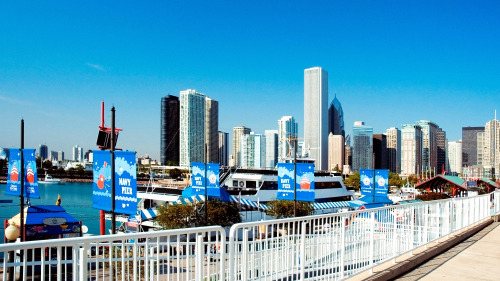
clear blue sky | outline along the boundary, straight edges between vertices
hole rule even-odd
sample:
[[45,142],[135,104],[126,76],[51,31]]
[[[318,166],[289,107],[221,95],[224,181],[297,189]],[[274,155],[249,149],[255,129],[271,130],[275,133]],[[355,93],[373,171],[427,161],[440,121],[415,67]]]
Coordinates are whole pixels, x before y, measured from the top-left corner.
[[25,119],[25,146],[37,148],[39,144],[47,144],[50,150],[64,150],[67,159],[71,157],[71,147],[77,145],[86,149],[94,149],[100,117],[100,102],[106,102],[106,123],[110,126],[110,107],[116,106],[116,126],[124,129],[118,141],[118,147],[159,158],[160,136],[160,99],[167,94],[179,95],[180,90],[195,89],[219,101],[219,129],[231,133],[233,126],[244,125],[261,134],[267,129],[277,129],[277,120],[284,115],[292,115],[299,121],[299,135],[303,136],[303,72],[305,68],[320,66],[328,71],[330,101],[336,93],[343,107],[347,134],[351,134],[353,121],[364,121],[378,133],[384,133],[387,128],[425,119],[433,121],[446,131],[449,141],[461,140],[461,126],[482,126],[494,117],[494,109],[500,109],[500,5],[497,1],[127,1],[2,1],[0,7],[0,147],[18,147],[20,140],[20,119]]

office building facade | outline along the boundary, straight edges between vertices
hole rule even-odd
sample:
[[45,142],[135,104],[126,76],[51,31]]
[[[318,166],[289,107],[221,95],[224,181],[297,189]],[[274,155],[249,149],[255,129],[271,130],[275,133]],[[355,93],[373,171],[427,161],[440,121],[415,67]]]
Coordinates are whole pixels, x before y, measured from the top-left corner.
[[232,156],[234,163],[235,166],[237,166],[241,167],[241,151],[240,153],[241,147],[241,140],[243,135],[250,134],[251,130],[250,128],[247,128],[243,126],[238,126],[233,128],[233,149]]
[[373,134],[373,154],[375,158],[374,161],[375,165],[374,169],[388,169],[388,159],[387,142],[387,138],[385,134]]
[[327,151],[328,147],[328,75],[326,71],[319,67],[312,67],[314,68],[305,69],[304,74],[304,149],[303,154],[315,160],[315,170],[326,170],[328,165],[328,155]]
[[330,133],[328,139],[328,169],[331,170],[337,169],[338,171],[342,171],[344,166],[344,161],[345,157],[344,152],[344,137],[341,135],[335,135],[332,133]]
[[221,166],[228,166],[229,164],[229,156],[228,137],[229,133],[219,131],[218,134],[218,138],[219,146],[218,144],[219,152],[219,162]]
[[437,166],[435,171],[437,175],[438,174],[442,173],[445,169],[446,165],[447,152],[447,146],[448,142],[446,138],[446,132],[444,131],[440,128],[437,129],[436,136],[437,158]]
[[298,125],[295,120],[292,116],[283,116],[278,122],[278,151],[279,149],[278,156],[278,162],[285,162],[285,159],[294,157],[294,147],[298,137]]
[[355,172],[359,171],[362,169],[373,169],[373,128],[365,125],[362,121],[355,122],[353,127],[352,142],[352,171]]
[[255,134],[252,132],[249,134],[243,134],[241,138],[241,147],[240,151],[241,159],[241,168],[265,168],[265,163],[266,158],[265,151],[266,146],[265,143],[265,136],[260,134]]
[[205,137],[207,149],[207,163],[219,163],[219,151],[218,116],[218,101],[212,99],[208,97],[205,100],[206,103],[205,108],[206,109],[205,114],[206,125],[205,128]]
[[38,156],[42,159],[40,160],[45,160],[49,159],[49,156],[48,149],[47,145],[41,144],[39,146],[38,152]]
[[344,120],[343,117],[343,110],[340,102],[335,95],[335,96],[330,105],[328,111],[328,127],[329,127],[328,131],[334,135],[341,135],[345,138]]
[[276,166],[278,162],[278,130],[265,130],[265,140],[266,144],[265,155],[266,155],[265,166],[266,169],[274,169]]
[[83,152],[83,148],[78,146],[76,146],[72,148],[72,161],[74,161],[78,162],[83,163],[84,154]]
[[161,98],[161,121],[160,144],[160,163],[163,165],[170,165],[175,166],[179,165],[180,141],[180,102],[178,96],[168,95]]
[[401,132],[398,128],[392,127],[386,130],[387,149],[388,163],[388,169],[392,172],[400,174],[401,170]]
[[479,164],[482,164],[482,162],[478,161],[477,157],[478,153],[483,153],[484,146],[478,146],[477,139],[478,141],[478,134],[485,133],[485,127],[462,127],[462,163],[464,167],[471,166]]
[[484,139],[483,143],[484,147],[483,152],[483,160],[484,166],[489,166],[493,167],[495,171],[495,175],[498,176],[500,172],[500,121],[496,120],[496,115],[495,119],[490,121],[486,123],[485,128]]
[[436,138],[438,127],[435,123],[426,120],[422,120],[417,122],[421,129],[422,135],[422,171],[426,172],[427,171],[433,171],[437,166],[437,145]]
[[455,141],[453,142],[448,142],[447,164],[447,171],[452,175],[458,175],[462,173],[462,154],[463,156],[462,147],[462,141]]
[[402,125],[401,134],[401,174],[406,175],[418,174],[421,172],[422,162],[422,131],[419,125],[412,124]]
[[206,100],[206,96],[203,94],[189,88],[188,90],[180,92],[180,166],[188,168],[190,167],[192,162],[204,162],[205,138],[205,133]]

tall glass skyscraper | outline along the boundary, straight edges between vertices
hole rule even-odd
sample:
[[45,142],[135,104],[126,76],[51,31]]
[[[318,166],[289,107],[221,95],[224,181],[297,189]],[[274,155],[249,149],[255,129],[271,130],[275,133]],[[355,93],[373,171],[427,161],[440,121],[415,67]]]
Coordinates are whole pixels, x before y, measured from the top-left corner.
[[392,127],[386,130],[387,141],[388,163],[388,167],[390,171],[399,174],[401,170],[401,132],[398,128]]
[[218,133],[219,137],[218,136],[219,146],[219,161],[220,165],[224,166],[228,166],[229,164],[229,160],[228,133],[219,131]]
[[343,117],[343,110],[341,104],[335,94],[335,96],[330,105],[328,111],[329,129],[328,131],[334,135],[341,135],[345,138],[344,122]]
[[246,168],[264,168],[266,159],[265,152],[266,145],[265,144],[266,140],[264,135],[258,134],[254,134],[252,131],[250,134],[246,134],[242,135],[241,140],[241,147],[240,151],[241,155],[241,167]]
[[180,106],[179,97],[168,95],[161,98],[161,125],[160,148],[160,161],[162,165],[179,165],[179,137],[180,135],[179,130]]
[[315,160],[315,170],[328,170],[328,72],[319,67],[312,67],[314,68],[305,69],[304,74],[304,141],[303,154]]
[[48,150],[48,149],[47,145],[41,144],[40,143],[38,153],[40,158],[43,160],[45,160],[49,159]]
[[437,143],[436,138],[438,127],[435,123],[425,120],[417,121],[417,125],[419,125],[422,131],[422,169],[425,173],[425,171],[434,170],[437,166]]
[[188,90],[180,92],[180,166],[189,168],[192,162],[204,162],[205,131],[206,97],[205,95],[194,90],[188,89]]
[[478,133],[484,133],[486,127],[462,127],[462,165],[465,167],[471,166],[479,164],[483,164],[482,162],[478,161],[477,157],[478,153],[482,154],[483,146],[478,146]]
[[218,128],[218,101],[212,99],[207,97],[206,100],[206,114],[205,118],[206,122],[205,130],[205,136],[207,148],[207,163],[219,163],[219,142],[218,137],[219,139]]
[[285,159],[290,157],[293,158],[294,149],[294,145],[297,140],[298,134],[298,124],[292,116],[283,116],[278,122],[278,151],[279,149],[278,156],[278,162],[285,162]]
[[364,122],[358,121],[354,123],[353,130],[352,140],[353,144],[352,149],[353,149],[352,156],[352,171],[359,171],[362,169],[373,169],[373,128],[369,126],[365,126]]
[[406,175],[417,174],[421,172],[422,162],[422,131],[419,125],[410,124],[412,125],[407,124],[402,126],[401,135],[402,135],[401,158],[401,174]]

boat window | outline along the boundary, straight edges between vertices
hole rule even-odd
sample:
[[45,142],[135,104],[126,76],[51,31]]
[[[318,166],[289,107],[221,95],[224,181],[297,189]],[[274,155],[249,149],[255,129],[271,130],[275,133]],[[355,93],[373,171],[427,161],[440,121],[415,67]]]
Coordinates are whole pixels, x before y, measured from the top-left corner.
[[278,185],[277,181],[264,181],[260,189],[263,190],[278,190]]
[[238,186],[238,181],[237,180],[233,180],[233,185],[231,186],[236,187]]
[[246,187],[249,188],[256,188],[256,182],[254,181],[246,181]]
[[323,189],[338,188],[342,188],[342,186],[340,182],[334,181],[332,182],[315,182],[315,189]]

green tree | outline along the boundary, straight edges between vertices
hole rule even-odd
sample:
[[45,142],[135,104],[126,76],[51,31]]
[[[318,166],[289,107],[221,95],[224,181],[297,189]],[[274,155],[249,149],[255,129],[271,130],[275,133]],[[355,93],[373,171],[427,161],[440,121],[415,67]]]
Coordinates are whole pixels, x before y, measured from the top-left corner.
[[[294,201],[288,200],[274,200],[267,203],[269,208],[270,209],[266,210],[266,214],[277,218],[277,219],[290,217],[294,217]],[[297,207],[296,212],[296,216],[298,217],[311,215],[314,211],[313,207],[312,202],[297,201],[296,204]]]
[[448,199],[449,197],[449,196],[444,194],[432,192],[427,192],[429,193],[423,193],[416,196],[416,199],[419,199],[423,201],[428,201],[444,199]]
[[176,168],[175,168],[173,169],[172,169],[168,171],[169,175],[171,178],[176,179],[182,175],[182,171]]
[[169,229],[187,228],[193,225],[194,223],[196,213],[194,205],[190,204],[183,205],[181,204],[169,205],[163,205],[158,208],[158,215],[155,220],[164,228]]
[[403,184],[403,182],[398,173],[389,172],[389,186],[394,186],[401,187]]
[[356,191],[359,191],[360,189],[360,173],[358,172],[352,173],[349,177],[344,180],[344,184],[348,187],[352,188]]

